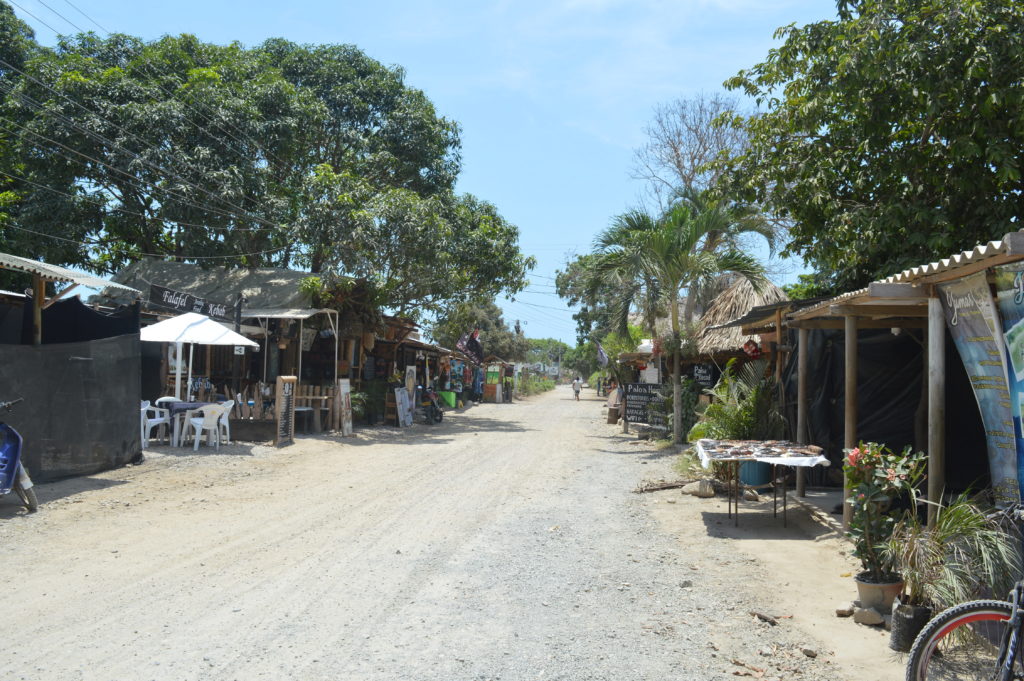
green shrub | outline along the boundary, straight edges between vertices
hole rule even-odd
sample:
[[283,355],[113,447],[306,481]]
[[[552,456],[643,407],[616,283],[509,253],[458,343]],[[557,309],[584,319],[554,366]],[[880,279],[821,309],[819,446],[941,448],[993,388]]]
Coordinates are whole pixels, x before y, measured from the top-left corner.
[[520,381],[518,389],[519,394],[526,396],[537,394],[551,390],[555,388],[555,384],[553,380],[547,377],[530,374],[526,380]]
[[689,431],[688,438],[691,442],[701,438],[742,440],[769,440],[784,437],[785,421],[778,409],[776,398],[776,385],[773,379],[765,376],[766,360],[758,360],[750,362],[736,369],[734,359],[730,361],[715,387],[704,392],[712,396],[713,401],[704,411],[699,420]]

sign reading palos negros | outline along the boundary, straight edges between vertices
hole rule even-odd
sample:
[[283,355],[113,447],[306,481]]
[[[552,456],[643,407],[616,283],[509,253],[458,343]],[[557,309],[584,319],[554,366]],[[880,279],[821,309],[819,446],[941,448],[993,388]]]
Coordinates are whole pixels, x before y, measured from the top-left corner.
[[1024,423],[1022,423],[1022,409],[1024,409],[1024,264],[1018,263],[994,268],[997,305],[1001,319],[1003,340],[1008,361],[1007,376],[1017,455],[1017,478],[1021,489],[1024,489]]
[[1018,480],[1017,449],[1013,415],[1008,387],[1002,330],[985,271],[939,286],[947,325],[970,379],[985,429],[992,487],[996,501],[1003,504],[1020,502],[1020,484]]

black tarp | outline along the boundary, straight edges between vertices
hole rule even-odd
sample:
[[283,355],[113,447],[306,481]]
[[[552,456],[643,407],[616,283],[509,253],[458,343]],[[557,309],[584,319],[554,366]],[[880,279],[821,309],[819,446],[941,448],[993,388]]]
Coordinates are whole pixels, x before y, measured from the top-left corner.
[[71,476],[89,474],[126,464],[140,453],[140,340],[137,334],[85,342],[43,345],[0,345],[0,399],[26,398],[3,418],[20,432],[24,440],[23,460],[33,480],[39,482]]
[[[915,441],[915,421],[921,401],[924,356],[921,331],[905,330],[898,335],[883,330],[861,330],[858,334],[858,440],[885,443],[897,452],[909,445],[920,451],[927,451],[927,441]],[[840,330],[811,330],[808,334],[808,442],[824,447],[832,465],[830,470],[815,468],[808,478],[812,485],[832,480],[841,472],[844,440],[844,419],[845,355],[844,332]],[[946,348],[946,468],[947,490],[980,489],[990,484],[984,431],[969,379],[948,333]],[[783,377],[786,393],[787,419],[795,427],[796,422],[797,374],[798,353],[792,353]],[[790,345],[798,345],[798,333],[791,330]]]
[[[42,344],[69,343],[106,338],[128,334],[138,334],[140,329],[139,308],[138,303],[120,308],[112,312],[102,312],[85,305],[78,296],[58,301],[42,311]],[[32,344],[32,324],[33,307],[29,299],[24,307],[22,325],[22,344]]]

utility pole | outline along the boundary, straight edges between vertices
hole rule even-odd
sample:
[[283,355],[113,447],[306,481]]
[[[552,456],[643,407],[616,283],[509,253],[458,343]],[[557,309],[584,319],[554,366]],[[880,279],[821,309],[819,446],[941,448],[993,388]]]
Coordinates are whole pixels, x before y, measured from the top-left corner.
[[[240,367],[241,355],[233,354],[233,370],[232,374],[233,380],[233,389],[234,395],[228,397],[234,399],[240,392]],[[246,298],[240,296],[235,300],[234,311],[234,329],[236,333],[240,333],[242,309],[242,306],[247,302]]]

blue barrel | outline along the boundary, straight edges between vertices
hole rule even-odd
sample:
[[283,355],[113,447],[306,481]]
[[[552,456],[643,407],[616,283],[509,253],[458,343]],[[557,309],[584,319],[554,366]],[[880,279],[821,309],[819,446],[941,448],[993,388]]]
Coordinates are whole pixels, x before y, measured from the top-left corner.
[[759,486],[768,484],[771,477],[771,464],[767,463],[751,461],[742,462],[740,466],[739,477],[741,483],[748,486]]

